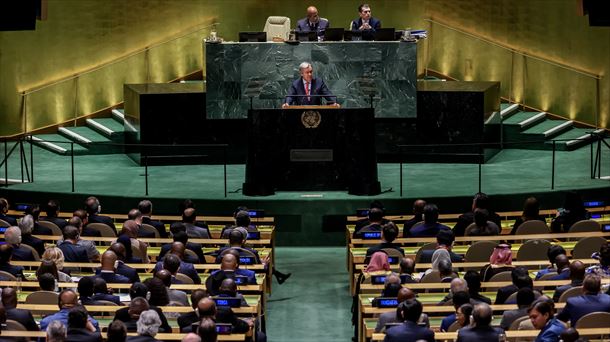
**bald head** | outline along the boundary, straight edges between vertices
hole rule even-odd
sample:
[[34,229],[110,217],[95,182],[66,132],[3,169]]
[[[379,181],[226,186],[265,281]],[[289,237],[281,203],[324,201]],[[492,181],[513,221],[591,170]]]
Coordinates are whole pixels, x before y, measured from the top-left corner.
[[196,220],[196,212],[194,208],[188,208],[183,211],[183,222],[185,223],[189,223],[193,224]]
[[60,293],[59,298],[59,308],[61,309],[66,308],[70,308],[78,304],[78,298],[75,292],[71,290],[64,290]]
[[405,287],[403,287],[399,290],[398,294],[397,299],[399,303],[403,302],[409,299],[415,299],[416,296],[414,291]]
[[2,290],[2,304],[3,302],[5,308],[7,309],[11,309],[16,308],[17,304],[17,293],[14,288],[9,287]]
[[221,269],[224,270],[228,270],[233,271],[238,268],[237,267],[237,259],[233,254],[229,253],[228,253],[223,256],[221,263]]
[[120,260],[124,261],[126,252],[125,247],[122,243],[115,242],[117,243],[113,243],[110,247],[109,250],[114,252],[116,255],[118,260]]
[[313,6],[309,6],[307,9],[307,15],[308,21],[314,23],[318,21],[319,20],[317,8]]
[[585,275],[586,268],[583,262],[579,261],[581,260],[576,260],[571,263],[569,269],[570,267],[570,279],[573,280],[583,280]]
[[182,260],[184,259],[185,251],[185,246],[182,242],[176,241],[174,242],[173,242],[171,246],[170,253],[175,255],[177,256]]
[[396,284],[400,285],[401,284],[401,280],[399,276],[397,274],[393,273],[392,273],[385,278],[384,284],[386,287],[390,284]]
[[215,317],[216,311],[216,305],[214,301],[210,298],[205,297],[207,298],[202,298],[198,303],[197,307],[199,314],[200,319],[204,318],[205,317]]
[[423,210],[427,203],[423,200],[421,199],[419,199],[415,201],[413,205],[413,213],[416,215],[421,215],[423,212]]
[[231,296],[235,296],[237,292],[237,285],[236,283],[233,279],[229,278],[225,278],[221,283],[219,290],[221,294],[227,294]]
[[169,288],[171,285],[172,273],[166,269],[163,269],[155,273],[155,277],[158,278],[163,281],[164,285]]
[[409,258],[402,258],[400,262],[400,270],[401,274],[411,274],[414,272],[415,268],[415,262],[413,259]]
[[123,223],[123,227],[121,231],[121,235],[125,234],[131,238],[137,238],[139,228],[137,223],[133,220],[128,220]]
[[481,303],[474,306],[473,313],[473,317],[476,327],[482,327],[489,326],[491,322],[492,318],[492,310],[489,304]]
[[101,269],[104,270],[114,271],[115,269],[115,263],[118,259],[116,254],[112,251],[108,250],[102,254],[101,263]]
[[144,311],[149,310],[150,307],[148,302],[145,298],[139,297],[137,297],[131,301],[129,306],[128,313],[132,320],[137,321],[139,318],[140,314]]
[[560,272],[566,268],[568,268],[570,264],[568,257],[564,254],[560,254],[555,258],[555,262],[557,269],[557,271]]
[[468,292],[468,287],[467,283],[464,279],[460,278],[455,278],[451,281],[450,286],[450,288],[452,292],[452,293],[461,292]]

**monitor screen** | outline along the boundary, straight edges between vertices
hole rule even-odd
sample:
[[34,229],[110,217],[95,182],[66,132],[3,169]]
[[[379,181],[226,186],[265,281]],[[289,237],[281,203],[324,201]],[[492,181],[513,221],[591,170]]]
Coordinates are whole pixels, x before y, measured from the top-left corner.
[[8,228],[9,227],[0,227],[0,233],[5,233]]
[[362,234],[362,238],[365,239],[380,239],[381,237],[381,232],[379,231],[375,231],[377,232],[363,232]]
[[239,275],[236,275],[234,279],[236,284],[239,285],[247,285],[248,283],[248,277]]
[[298,41],[311,42],[318,41],[318,39],[317,32],[313,31],[309,32],[305,32],[297,31],[296,33],[296,37]]
[[380,284],[384,284],[386,277],[385,275],[381,275],[377,276],[372,276],[371,279],[371,283],[374,284],[378,285]]
[[222,306],[234,308],[239,308],[241,305],[241,299],[236,297],[216,297],[212,299],[215,301],[215,302],[217,306]]
[[14,207],[15,210],[18,211],[26,211],[30,209],[33,205],[32,204],[22,203],[16,203]]
[[398,264],[400,260],[398,259],[400,258],[396,257],[389,256],[388,259],[388,263],[393,264]]
[[397,307],[399,303],[397,298],[386,298],[382,297],[380,298],[376,298],[374,302],[375,302],[377,307],[382,308],[392,308]]
[[263,42],[267,41],[267,36],[266,32],[239,32],[239,42]]
[[240,264],[245,265],[252,265],[256,263],[255,258],[252,257],[240,256]]
[[602,225],[602,231],[605,232],[610,232],[610,224],[606,224]]
[[258,231],[248,231],[247,238],[249,240],[260,240],[260,232]]
[[395,39],[395,29],[393,28],[380,28],[375,31],[374,36],[374,40],[377,41],[394,41]]
[[585,201],[583,204],[584,206],[589,208],[592,207],[599,207],[604,206],[604,201]]
[[359,217],[367,217],[369,213],[369,209],[367,208],[365,209],[357,209],[356,212],[356,216]]
[[248,212],[249,217],[254,218],[261,218],[265,217],[265,213],[264,210],[258,209],[249,209]]
[[219,334],[231,334],[232,330],[232,324],[224,323],[216,323],[216,332]]

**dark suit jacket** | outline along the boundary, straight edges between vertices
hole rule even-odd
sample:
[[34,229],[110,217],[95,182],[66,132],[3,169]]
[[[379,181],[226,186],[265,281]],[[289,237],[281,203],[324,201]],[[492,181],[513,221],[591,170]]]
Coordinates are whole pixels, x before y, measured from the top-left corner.
[[[308,98],[304,96],[306,95],[302,78],[300,76],[297,80],[293,81],[287,95],[286,102],[289,105],[322,105],[321,96],[312,96]],[[322,79],[313,77],[310,87],[311,91],[310,95],[323,95],[327,102],[332,103],[336,103],[336,97],[334,97]],[[294,95],[303,95],[303,96],[293,96]]]
[[89,259],[85,248],[67,241],[64,241],[57,247],[62,250],[66,262],[79,262],[88,263]]
[[[472,211],[463,214],[459,216],[456,224],[453,229],[455,236],[464,236],[465,230],[470,224],[474,222],[474,215]],[[489,211],[489,216],[488,221],[495,223],[499,227],[501,227],[501,218],[495,212]]]
[[219,306],[217,307],[216,320],[217,323],[226,323],[232,325],[232,333],[245,333],[249,331],[249,327],[246,322],[238,318],[230,307]]
[[[372,28],[369,30],[374,32],[376,30],[381,28],[381,21],[371,16],[369,20],[369,24]],[[352,21],[351,28],[352,31],[359,30],[359,29],[362,25],[362,18],[357,18]]]
[[570,273],[569,268],[566,268],[556,275],[550,278],[550,280],[565,280],[570,279]]
[[154,232],[150,232],[142,230],[143,229],[138,229],[138,235],[136,236],[143,238],[155,238],[155,234]]
[[199,321],[199,317],[197,313],[194,311],[180,315],[177,319],[177,322],[180,328],[180,332],[187,333],[187,332],[191,332],[191,325]]
[[159,342],[159,340],[147,335],[140,335],[136,336],[128,336],[126,340],[126,341],[131,342]]
[[13,217],[2,214],[0,214],[0,220],[2,220],[6,222],[11,226],[18,226],[17,220],[14,218]]
[[150,225],[156,228],[159,233],[161,239],[162,238],[167,238],[168,234],[164,224],[162,222],[153,220],[149,217],[145,216],[142,219],[142,223]]
[[435,341],[434,336],[434,332],[427,328],[419,326],[415,323],[410,321],[407,321],[401,325],[392,327],[386,330],[386,334],[384,342],[413,342],[423,340],[431,342]]
[[33,235],[53,235],[52,231],[48,228],[40,225],[39,224],[38,222],[35,222],[32,232]]
[[425,223],[419,227],[411,228],[408,233],[410,237],[436,237],[436,236],[440,230],[450,230],[450,228],[444,225],[437,222],[438,223],[430,224]]
[[35,261],[32,251],[26,247],[16,246],[18,245],[13,245],[13,251],[12,260],[19,261]]
[[121,301],[119,296],[111,295],[112,294],[96,293],[98,294],[94,294],[91,298],[91,300],[96,301],[102,300],[112,302],[118,305],[122,305]]
[[64,219],[57,217],[46,217],[39,219],[42,221],[46,221],[51,222],[58,226],[59,228],[63,230],[64,227],[67,226],[67,221]]
[[379,244],[371,247],[367,249],[366,256],[370,256],[376,252],[380,251],[385,248],[390,248],[398,250],[403,256],[404,254],[404,249],[401,248],[400,245],[392,243],[384,242],[383,242]]
[[93,333],[85,329],[78,329],[70,328],[67,332],[67,338],[64,340],[67,342],[101,342],[102,340],[101,334],[98,332]]
[[[197,261],[187,259],[186,262],[193,263],[205,263],[205,257],[202,250],[202,245],[200,244],[195,243],[187,242],[186,247],[187,249],[191,250],[196,253],[198,257]],[[161,246],[160,254],[158,259],[162,259],[167,253],[171,248],[171,243],[169,243]]]
[[[241,249],[250,251],[254,254],[256,258],[255,263],[261,263],[260,257],[258,251],[251,248],[245,247],[240,247]],[[221,263],[221,258],[220,256],[225,250],[230,249],[235,247],[224,247],[215,252],[217,255],[215,262],[216,263]],[[244,257],[246,254],[242,252],[240,252],[240,256]]]
[[559,286],[556,289],[553,296],[553,301],[557,303],[559,299],[564,292],[573,287],[575,287],[582,286],[583,280],[575,280],[577,281],[572,281],[570,284]]
[[368,225],[364,226],[359,229],[354,231],[353,236],[353,238],[361,238],[363,233],[363,232],[367,232],[382,231],[382,224],[374,223],[369,223]]
[[403,226],[403,237],[408,237],[410,229],[417,223],[423,221],[423,218],[421,214],[420,215],[416,215],[412,218],[406,221],[405,222]]
[[101,237],[101,232],[97,230],[92,229],[85,227],[83,227],[81,236],[97,237]]
[[129,279],[129,283],[131,283],[140,282],[140,278],[136,269],[133,268],[128,266],[124,263],[120,261],[119,260],[119,264],[116,270],[116,273],[125,277]]
[[23,272],[24,268],[21,266],[16,266],[8,264],[4,264],[0,265],[0,271],[4,271],[12,274],[17,277],[22,277],[22,280],[24,277]]
[[296,31],[301,32],[309,32],[313,31],[318,32],[318,36],[322,32],[327,28],[331,26],[330,25],[329,20],[320,18],[317,23],[316,23],[312,26],[310,26],[308,18],[305,18],[298,20],[296,27]]
[[497,291],[495,304],[504,304],[508,297],[519,290],[514,284],[512,284],[507,286],[499,288]]
[[110,217],[98,215],[93,214],[88,216],[88,223],[103,223],[109,226],[110,227],[117,233],[116,227],[113,222],[113,221]]
[[38,252],[40,257],[41,257],[45,250],[44,242],[40,239],[36,238],[29,234],[25,235],[22,235],[22,239],[21,243],[26,244],[32,247]]
[[108,283],[130,283],[130,280],[126,277],[120,274],[114,273],[102,273],[101,270],[99,272],[95,271],[97,272],[96,276],[103,279]]
[[457,341],[460,342],[470,341],[485,342],[497,342],[499,335],[504,331],[501,329],[488,326],[486,327],[464,327],[458,331],[458,336]]
[[[201,279],[199,275],[192,264],[181,261],[180,265],[179,270],[178,272],[184,274],[188,276],[193,280],[195,284],[201,284]],[[157,272],[158,271],[163,269],[163,261],[158,261],[153,270],[153,274]]]
[[[436,250],[424,250],[420,256],[420,263],[431,263],[432,256]],[[463,257],[462,256],[451,251],[449,252],[451,259],[452,262],[459,262],[463,261]]]
[[20,323],[29,331],[38,331],[40,330],[30,311],[28,310],[14,308],[6,310],[6,315],[8,319],[16,321]]
[[[166,317],[161,309],[155,306],[150,306],[150,309],[155,310],[158,314],[161,320],[161,325],[158,333],[167,332],[172,332],[171,328],[169,325]],[[132,321],[128,313],[129,307],[123,307],[115,312],[114,320],[119,320],[125,323]]]
[[589,313],[596,312],[606,312],[610,313],[610,296],[606,294],[598,294],[596,295],[588,294],[578,296],[569,298],[564,308],[557,316],[557,318],[565,322],[569,319],[571,323],[571,326],[575,326],[576,322],[583,316]]

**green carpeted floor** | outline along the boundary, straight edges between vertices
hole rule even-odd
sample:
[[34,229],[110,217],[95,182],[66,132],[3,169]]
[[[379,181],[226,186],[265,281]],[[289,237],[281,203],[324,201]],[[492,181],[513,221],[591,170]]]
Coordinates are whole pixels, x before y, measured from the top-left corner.
[[276,252],[276,268],[282,272],[291,272],[292,276],[280,286],[274,278],[273,295],[268,299],[267,316],[267,328],[268,342],[281,342],[290,341],[294,342],[329,341],[350,341],[353,334],[353,329],[351,325],[351,300],[348,287],[348,276],[345,266],[345,247],[293,248],[287,248],[277,247]]

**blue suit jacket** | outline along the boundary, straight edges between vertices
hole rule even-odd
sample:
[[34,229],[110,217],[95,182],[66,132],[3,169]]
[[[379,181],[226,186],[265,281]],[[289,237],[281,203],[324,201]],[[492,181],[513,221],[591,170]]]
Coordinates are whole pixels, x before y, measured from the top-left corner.
[[[23,272],[24,268],[20,266],[11,265],[7,263],[7,264],[0,265],[0,271],[4,271],[12,274],[16,277],[20,277],[24,278]],[[9,280],[7,279],[1,279],[4,280]]]
[[594,312],[610,312],[610,296],[606,294],[598,294],[596,295],[588,294],[573,297],[568,299],[565,307],[556,317],[564,321],[570,320],[572,326],[575,326],[576,322],[584,315]]
[[408,233],[410,237],[435,237],[440,230],[452,230],[446,226],[439,223],[429,224],[425,223],[418,227],[411,228]]
[[570,279],[570,273],[569,268],[567,268],[563,270],[563,271],[556,275],[550,278],[550,280],[566,280]]
[[[300,76],[297,80],[293,81],[286,98],[286,103],[289,105],[321,105],[322,101],[320,96],[315,97],[313,96],[308,98],[304,96],[306,94],[302,78]],[[321,78],[313,78],[310,86],[311,90],[310,95],[323,95],[327,102],[332,103],[336,103],[336,97],[334,97],[324,82]],[[293,95],[301,95],[303,96],[297,96],[293,97]]]
[[[374,32],[376,30],[381,28],[381,22],[380,20],[373,17],[372,16],[369,20],[369,24],[372,28],[369,30]],[[362,18],[358,18],[352,21],[351,30],[354,31],[359,30],[360,26],[362,26]]]
[[296,31],[303,32],[309,32],[313,31],[317,31],[319,36],[326,28],[330,27],[330,22],[326,19],[320,18],[318,22],[312,27],[309,25],[308,18],[304,18],[297,21]]
[[558,342],[560,339],[560,334],[567,328],[557,319],[553,317],[541,331],[534,342]]
[[126,265],[123,262],[119,261],[119,264],[116,270],[116,274],[122,275],[129,279],[130,284],[131,283],[140,282],[140,278],[137,272],[137,270]]
[[85,248],[81,246],[73,244],[67,241],[63,241],[58,247],[63,252],[64,256],[66,262],[79,262],[88,263],[89,259]]
[[118,305],[122,305],[120,299],[120,297],[118,296],[113,295],[104,293],[98,293],[96,294],[95,294],[90,298],[94,301],[103,300],[112,302]]
[[495,342],[499,340],[498,337],[504,331],[501,329],[488,326],[486,327],[466,327],[458,330],[458,335],[457,342],[473,341],[482,342]]
[[[199,275],[192,264],[181,261],[180,266],[178,272],[186,275],[192,279],[193,279],[194,283],[197,284],[201,284],[201,279]],[[163,261],[158,261],[153,271],[153,274],[157,272],[158,271],[163,269]]]
[[2,214],[0,214],[0,220],[2,220],[6,222],[11,226],[18,226],[17,220],[14,218],[13,217]]
[[419,326],[415,322],[408,321],[398,326],[392,327],[386,330],[386,335],[383,342],[413,342],[421,340],[432,342],[434,341],[434,332],[428,328]]
[[114,273],[102,273],[101,270],[96,270],[96,276],[106,281],[106,283],[130,283],[130,279],[120,274]]

